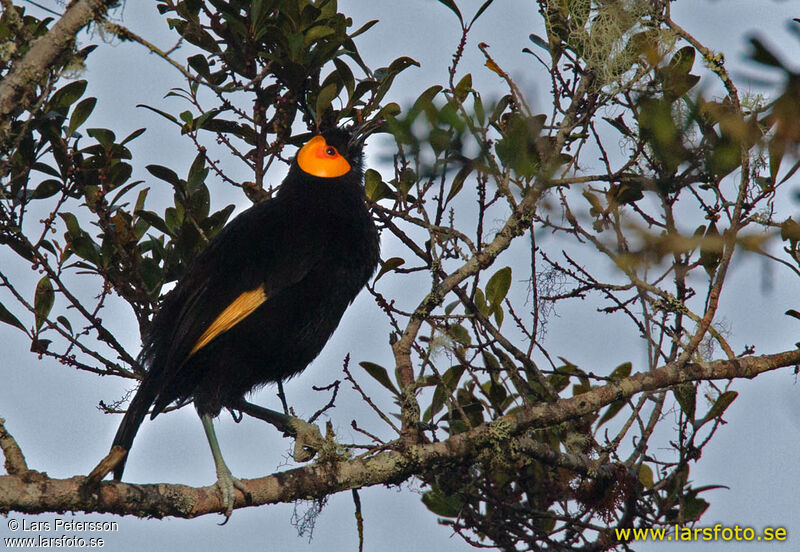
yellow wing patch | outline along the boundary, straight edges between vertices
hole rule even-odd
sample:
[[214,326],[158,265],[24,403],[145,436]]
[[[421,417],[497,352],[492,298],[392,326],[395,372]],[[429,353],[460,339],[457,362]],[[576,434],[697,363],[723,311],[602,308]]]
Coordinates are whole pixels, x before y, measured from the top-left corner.
[[226,309],[222,311],[207,329],[203,333],[193,347],[189,354],[191,356],[219,335],[231,329],[245,318],[251,314],[262,304],[267,300],[263,285],[257,288],[243,293],[234,300]]

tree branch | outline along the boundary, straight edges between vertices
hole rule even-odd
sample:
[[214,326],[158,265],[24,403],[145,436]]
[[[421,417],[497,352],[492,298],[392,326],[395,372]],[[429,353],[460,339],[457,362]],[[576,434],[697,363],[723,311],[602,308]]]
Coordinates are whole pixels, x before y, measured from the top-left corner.
[[[388,451],[366,458],[324,462],[244,482],[251,499],[247,505],[240,494],[236,507],[253,506],[324,496],[345,490],[380,484],[396,484],[412,476],[470,461],[487,448],[501,446],[514,440],[519,449],[542,462],[601,477],[618,465],[595,466],[588,458],[556,451],[524,436],[529,429],[554,425],[595,411],[612,402],[643,392],[665,389],[683,382],[721,379],[752,378],[761,373],[800,363],[800,348],[769,355],[744,357],[703,363],[691,363],[683,366],[673,363],[653,371],[634,375],[568,399],[525,407],[514,413],[439,442],[407,447],[402,452]],[[0,514],[14,510],[29,513],[71,510],[157,517],[171,516],[189,518],[222,511],[224,507],[214,486],[196,488],[174,484],[150,484],[102,483],[98,489],[86,491],[86,477],[54,479],[39,471],[0,476]]]
[[0,130],[6,127],[8,117],[29,95],[37,84],[43,80],[59,57],[72,48],[77,33],[90,22],[101,17],[107,12],[111,5],[116,4],[116,0],[73,0],[62,16],[45,35],[33,42],[30,49],[0,83]]
[[4,428],[5,420],[0,417],[0,447],[5,457],[5,468],[8,474],[13,475],[25,474],[28,470],[27,464],[23,454],[16,441],[10,433]]

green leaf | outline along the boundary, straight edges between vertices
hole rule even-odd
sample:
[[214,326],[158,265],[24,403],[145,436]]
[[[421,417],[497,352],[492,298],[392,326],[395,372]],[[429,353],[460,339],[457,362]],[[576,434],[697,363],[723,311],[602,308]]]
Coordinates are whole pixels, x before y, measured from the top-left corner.
[[363,25],[349,36],[351,39],[367,31],[379,21],[378,19],[374,19],[369,21]]
[[323,88],[318,94],[315,108],[317,119],[318,121],[322,119],[322,115],[329,109],[333,100],[337,94],[337,87],[336,83],[331,83]]
[[549,42],[536,34],[529,34],[529,38],[535,45],[549,53],[551,52]]
[[434,484],[433,490],[422,493],[422,501],[427,508],[434,514],[444,517],[458,517],[461,511],[463,504],[457,495],[446,495],[442,492]]
[[211,75],[210,70],[207,59],[204,54],[196,54],[186,59],[190,67],[196,71],[201,77],[207,81],[211,81]]
[[432,105],[433,100],[436,96],[442,90],[442,86],[438,85],[434,85],[422,92],[415,101],[408,113],[409,121],[413,121],[420,112],[425,111],[428,107]]
[[632,362],[625,362],[614,369],[614,371],[610,374],[609,378],[612,380],[617,381],[625,378],[631,375],[632,367]]
[[55,319],[71,334],[73,333],[72,330],[71,324],[68,319],[64,316],[59,316]]
[[68,128],[68,135],[71,136],[88,118],[95,107],[98,100],[92,96],[83,100],[74,108],[70,117]]
[[463,25],[463,18],[461,13],[454,0],[437,0],[441,3],[447,7],[456,14],[459,20]]
[[459,103],[463,103],[469,94],[472,89],[472,78],[470,73],[467,73],[457,84],[454,89],[454,96],[458,101]]
[[352,98],[355,88],[355,78],[350,68],[345,62],[338,58],[334,58],[333,62],[337,70],[329,76],[326,80],[334,78],[338,78],[342,83],[348,94],[348,99]]
[[140,128],[136,130],[135,130],[124,139],[120,142],[120,145],[124,145],[133,140],[142,134],[146,131],[146,128]]
[[16,327],[23,331],[27,331],[26,330],[25,326],[0,302],[0,321],[5,323]]
[[370,201],[375,202],[393,195],[391,191],[381,178],[380,173],[373,169],[367,169],[365,172],[365,195]]
[[685,498],[683,506],[683,521],[686,522],[696,521],[700,519],[703,514],[709,506],[709,503],[703,499],[695,496]]
[[379,280],[384,274],[397,268],[405,263],[405,259],[398,257],[392,257],[381,264],[381,267],[378,273],[373,282],[373,284]]
[[749,57],[757,62],[771,67],[784,68],[784,64],[764,45],[762,41],[757,38],[751,38],[750,42],[753,49]]
[[87,80],[79,80],[70,83],[61,88],[53,95],[48,103],[48,110],[57,110],[66,116],[67,108],[80,98],[86,90],[87,84]]
[[704,268],[710,277],[713,277],[720,262],[722,257],[723,247],[722,240],[715,224],[712,220],[709,224],[705,232],[700,251],[700,263]]
[[451,397],[459,382],[465,370],[464,365],[455,365],[448,369],[441,377],[438,384],[435,389],[430,407],[426,410],[424,418],[427,422],[442,409],[447,399]]
[[88,129],[87,132],[88,135],[96,139],[104,148],[109,149],[113,146],[115,139],[115,134],[111,130],[99,128],[92,129]]
[[336,33],[333,28],[323,25],[316,25],[306,31],[303,37],[303,43],[306,48],[323,38]]
[[511,267],[504,267],[496,272],[489,280],[486,286],[486,298],[489,304],[494,308],[501,304],[505,298],[510,288],[512,275],[512,271]]
[[399,398],[400,394],[389,378],[387,370],[378,364],[366,361],[363,361],[359,363],[362,368],[377,381]]
[[173,185],[178,190],[183,190],[184,188],[183,182],[173,170],[163,166],[152,164],[146,166],[146,169],[154,176]]
[[800,241],[800,225],[790,217],[786,220],[780,225],[781,231],[781,239],[783,240]]
[[44,276],[38,283],[36,287],[34,298],[35,325],[37,332],[44,322],[47,318],[53,306],[55,296],[52,284],[48,276]]
[[180,125],[177,119],[172,115],[163,111],[144,104],[137,104],[136,108],[137,107],[145,108],[158,114],[170,121],[176,124]]
[[645,489],[649,489],[653,488],[654,484],[654,475],[652,469],[646,464],[641,464],[639,471],[639,480],[642,485]]
[[43,199],[51,197],[60,191],[62,187],[62,182],[54,179],[49,179],[41,182],[34,191],[31,196],[32,199]]
[[137,210],[134,214],[146,222],[163,233],[174,237],[172,233],[164,220],[155,213],[147,210]]
[[785,315],[791,316],[795,318],[800,319],[800,312],[797,311],[793,309],[790,309],[785,312]]
[[683,412],[690,422],[694,422],[696,410],[696,398],[697,390],[696,385],[690,382],[686,382],[675,386],[672,390],[676,400],[680,406]]
[[474,168],[473,163],[466,163],[457,173],[454,178],[447,196],[445,200],[445,205],[451,201],[461,190],[466,179]]
[[481,6],[471,20],[469,24],[470,28],[474,22],[479,18],[488,7],[492,4],[494,0],[486,0]]
[[467,346],[471,344],[471,337],[469,331],[462,325],[458,324],[454,324],[449,326],[448,330],[448,334],[459,343]]
[[597,426],[598,428],[615,417],[619,412],[626,404],[626,399],[619,399],[614,401],[609,405],[607,409],[603,415],[599,420]]
[[95,242],[84,232],[71,238],[71,248],[77,255],[98,267],[102,267],[103,263],[100,255],[99,248]]
[[721,417],[725,411],[738,396],[738,392],[732,391],[726,391],[719,396],[712,407],[700,423],[699,423],[698,428],[712,420]]
[[478,309],[484,316],[488,316],[492,310],[486,301],[485,295],[480,288],[476,288],[475,293],[474,302]]

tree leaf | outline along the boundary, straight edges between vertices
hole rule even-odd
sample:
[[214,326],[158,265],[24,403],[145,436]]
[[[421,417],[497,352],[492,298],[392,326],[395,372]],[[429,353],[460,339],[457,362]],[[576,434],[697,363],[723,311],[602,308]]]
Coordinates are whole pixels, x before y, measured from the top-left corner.
[[92,137],[96,139],[105,149],[110,149],[113,145],[115,140],[115,136],[114,132],[108,129],[99,128],[87,129],[87,134]]
[[5,323],[16,327],[23,331],[27,331],[26,330],[25,326],[20,322],[18,318],[11,313],[1,302],[0,305],[0,321]]
[[646,464],[641,464],[639,471],[639,480],[642,485],[646,489],[651,489],[654,485],[654,475],[651,467]]
[[317,118],[318,121],[322,119],[322,115],[329,109],[333,100],[337,94],[337,87],[336,83],[331,83],[318,92],[315,109]]
[[457,84],[454,89],[454,96],[458,101],[459,103],[463,103],[472,89],[472,78],[470,73],[467,73]]
[[790,309],[785,312],[785,315],[791,316],[795,318],[800,319],[800,312],[797,311],[793,309]]
[[548,41],[535,34],[530,34],[529,38],[537,47],[541,48],[550,53],[550,47]]
[[709,223],[704,235],[700,251],[700,262],[710,277],[713,277],[720,262],[722,257],[723,247],[722,240],[715,224],[713,221]]
[[390,379],[387,370],[378,364],[366,361],[363,361],[358,364],[377,381],[395,395],[399,397],[400,393]]
[[374,19],[369,21],[363,25],[349,36],[351,39],[367,31],[379,21],[378,19]]
[[614,371],[610,374],[609,378],[615,381],[623,379],[631,375],[632,367],[632,362],[625,362],[614,369]]
[[481,6],[470,21],[469,28],[483,13],[493,2],[495,0],[486,0]]
[[725,411],[738,396],[738,392],[734,391],[726,391],[719,396],[712,407],[697,427],[699,427],[712,420],[721,417]]
[[152,164],[146,166],[146,169],[154,176],[173,185],[178,190],[184,190],[184,184],[178,176],[173,170],[163,166]]
[[699,520],[710,504],[703,499],[692,495],[684,500],[683,509],[683,518],[684,522],[690,522]]
[[466,327],[460,324],[454,324],[449,326],[447,333],[454,339],[459,343],[468,346],[471,344],[471,337],[469,332]]
[[405,263],[405,259],[398,257],[393,257],[383,262],[379,271],[373,282],[373,284],[379,280],[382,276],[388,272],[393,270]]
[[31,199],[43,199],[51,197],[60,191],[62,187],[62,182],[54,179],[48,179],[41,182],[36,188],[31,195]]
[[71,334],[73,333],[72,330],[71,324],[68,319],[64,316],[59,316],[55,319]]
[[146,131],[146,128],[140,128],[132,132],[125,138],[120,142],[120,145],[124,145],[133,140],[142,134]]
[[177,119],[172,115],[163,111],[144,104],[137,104],[136,108],[137,107],[145,108],[158,114],[170,121],[176,124],[180,125]]
[[512,268],[507,266],[497,271],[489,280],[486,286],[485,296],[489,304],[494,308],[502,303],[506,296],[510,288],[512,275]]
[[461,500],[455,495],[448,496],[441,492],[435,485],[433,490],[423,493],[422,497],[422,501],[427,508],[434,514],[444,517],[458,517],[461,511],[463,505]]
[[164,220],[155,213],[147,210],[135,210],[135,215],[165,234],[172,236],[173,235]]
[[764,45],[762,41],[757,38],[751,38],[750,41],[752,47],[752,51],[749,56],[753,60],[759,63],[769,66],[783,69],[785,67],[783,63]]
[[609,405],[605,412],[598,422],[597,425],[598,428],[615,417],[619,412],[627,403],[625,399],[618,399],[609,404]]
[[66,116],[67,108],[80,98],[86,90],[87,84],[87,80],[77,80],[66,85],[53,94],[48,104],[48,111],[53,110],[57,110]]
[[675,386],[672,390],[676,400],[689,421],[693,423],[696,411],[696,396],[697,390],[696,385],[690,382],[686,382]]
[[382,180],[380,173],[373,169],[367,169],[365,172],[365,195],[370,201],[375,202],[385,198],[392,197],[393,193],[389,188]]
[[54,290],[48,275],[41,278],[36,287],[34,298],[35,325],[37,332],[44,322],[47,318],[54,304]]
[[83,100],[74,108],[70,117],[68,128],[68,135],[71,136],[88,118],[95,107],[98,100],[92,96]]
[[437,0],[441,3],[447,7],[456,14],[459,20],[463,25],[463,18],[461,13],[454,0]]

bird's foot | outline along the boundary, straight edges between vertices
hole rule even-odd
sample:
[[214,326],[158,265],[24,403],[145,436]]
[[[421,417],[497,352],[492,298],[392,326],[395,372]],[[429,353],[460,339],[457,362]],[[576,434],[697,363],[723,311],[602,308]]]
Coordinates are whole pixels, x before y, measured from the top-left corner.
[[242,492],[246,499],[250,496],[243,483],[232,475],[229,469],[224,464],[217,467],[217,479],[216,486],[221,495],[223,504],[225,508],[224,514],[226,519],[221,525],[224,525],[229,519],[235,506],[236,494],[236,489]]
[[290,417],[289,425],[295,435],[295,444],[293,453],[293,457],[296,462],[305,462],[311,460],[322,447],[325,442],[318,427],[299,418]]

